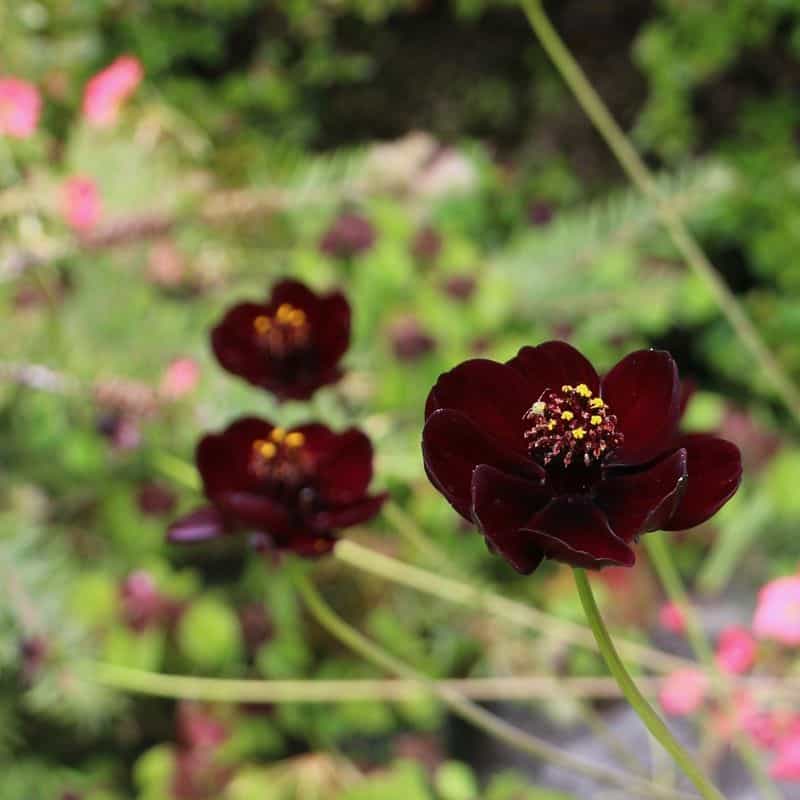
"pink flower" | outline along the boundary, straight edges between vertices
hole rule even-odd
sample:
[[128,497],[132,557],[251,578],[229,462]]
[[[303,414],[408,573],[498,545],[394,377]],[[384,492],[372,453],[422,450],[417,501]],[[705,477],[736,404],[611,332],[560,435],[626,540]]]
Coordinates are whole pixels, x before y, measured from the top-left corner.
[[722,631],[717,645],[716,660],[717,664],[722,671],[732,674],[741,674],[747,672],[755,662],[757,645],[753,637],[746,628],[739,626],[730,626]]
[[24,139],[29,137],[34,133],[37,126],[41,108],[41,97],[36,87],[25,81],[11,77],[0,77],[0,135],[6,135],[13,138]]
[[64,218],[72,229],[81,234],[87,234],[93,230],[102,217],[102,202],[99,190],[95,182],[90,178],[82,176],[74,176],[67,180],[63,188],[62,205]]
[[770,776],[776,780],[796,782],[800,781],[800,731],[796,731],[778,743],[776,755],[770,767]]
[[683,611],[675,604],[670,602],[665,604],[660,608],[658,618],[661,627],[670,632],[676,634],[683,634],[686,629],[686,620]]
[[763,727],[764,714],[760,711],[755,699],[747,690],[740,690],[734,693],[729,706],[725,705],[713,714],[712,723],[717,735],[723,740],[727,741],[733,738],[737,733],[746,732],[755,738],[755,731],[760,731]]
[[786,645],[793,646],[800,645],[800,576],[789,576],[774,580],[764,586],[759,593],[753,626],[753,630],[757,637],[771,639]]
[[85,90],[83,102],[83,113],[90,124],[99,127],[106,127],[114,123],[125,100],[133,94],[143,77],[143,69],[140,61],[134,57],[127,55],[118,58],[110,65],[90,79]]
[[194,391],[199,381],[200,371],[198,363],[190,358],[177,358],[170,362],[163,374],[160,386],[160,391],[163,396],[169,399],[178,399]]
[[677,716],[685,716],[691,714],[700,708],[704,700],[708,686],[708,678],[702,671],[691,668],[678,669],[666,677],[659,692],[659,700],[665,712],[670,715]]

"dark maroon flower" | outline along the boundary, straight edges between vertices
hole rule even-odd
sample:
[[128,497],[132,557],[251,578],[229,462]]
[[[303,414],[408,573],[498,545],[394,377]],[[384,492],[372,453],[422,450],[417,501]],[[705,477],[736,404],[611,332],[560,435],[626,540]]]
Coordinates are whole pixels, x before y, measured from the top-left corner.
[[415,317],[409,315],[398,318],[389,327],[389,337],[394,355],[400,361],[408,362],[414,361],[435,349],[436,341],[421,325]]
[[432,482],[460,514],[478,527],[492,550],[499,552],[518,572],[531,573],[546,556],[578,567],[633,566],[635,557],[630,545],[643,531],[689,529],[708,519],[737,491],[741,476],[741,460],[735,444],[708,434],[679,435],[681,393],[677,367],[668,352],[652,350],[632,352],[601,379],[590,362],[569,344],[552,340],[536,347],[525,347],[506,364],[473,358],[439,377],[427,400],[422,444],[426,471]]
[[298,281],[284,280],[275,286],[269,299],[263,303],[242,303],[231,308],[211,333],[212,350],[223,368],[255,385],[272,392],[280,399],[306,400],[320,387],[336,382],[341,376],[339,362],[348,347],[350,336],[350,306],[340,291],[319,296]]
[[530,203],[528,210],[528,218],[531,225],[541,227],[548,225],[552,220],[554,216],[554,208],[548,201],[538,200]]
[[430,264],[437,259],[441,251],[443,243],[442,238],[436,229],[429,225],[426,225],[419,229],[412,240],[410,246],[410,251],[413,258],[421,265],[425,265]]
[[328,553],[335,544],[335,531],[369,520],[377,513],[386,498],[386,494],[368,495],[367,490],[372,477],[372,446],[366,434],[353,428],[337,434],[321,424],[311,423],[287,431],[261,419],[249,417],[237,420],[221,433],[204,436],[197,447],[196,460],[210,504],[179,520],[170,527],[167,537],[174,542],[196,542],[239,531],[251,531],[266,539],[273,549],[310,557]]
[[374,244],[376,237],[375,229],[369,220],[358,214],[351,212],[342,214],[333,222],[320,241],[319,247],[323,253],[334,258],[349,259],[369,250]]
[[139,487],[137,494],[137,505],[142,513],[149,516],[163,516],[173,512],[177,503],[176,494],[170,489],[162,484],[155,482],[146,482]]
[[161,593],[152,575],[144,570],[136,570],[128,575],[122,582],[119,589],[121,611],[124,622],[131,629],[138,632],[174,622],[180,614],[182,606]]

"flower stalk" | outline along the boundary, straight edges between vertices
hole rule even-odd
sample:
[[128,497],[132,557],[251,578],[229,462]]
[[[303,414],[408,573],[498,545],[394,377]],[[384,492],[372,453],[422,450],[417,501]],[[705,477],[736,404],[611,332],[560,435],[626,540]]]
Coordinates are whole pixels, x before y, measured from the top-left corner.
[[585,571],[576,567],[573,571],[580,599],[585,613],[602,655],[611,673],[618,683],[626,699],[650,732],[664,748],[692,782],[705,800],[724,800],[723,796],[697,766],[692,757],[677,740],[657,713],[642,694],[632,679],[619,656],[597,606],[592,589]]

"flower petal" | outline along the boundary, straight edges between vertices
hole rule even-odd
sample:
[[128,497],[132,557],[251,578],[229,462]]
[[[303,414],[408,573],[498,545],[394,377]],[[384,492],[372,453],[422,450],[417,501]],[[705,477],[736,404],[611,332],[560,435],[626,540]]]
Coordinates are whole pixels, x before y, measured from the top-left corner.
[[329,443],[327,452],[318,454],[318,469],[319,490],[324,502],[336,505],[351,503],[363,497],[372,478],[373,470],[373,449],[369,438],[360,430],[352,428],[334,437]]
[[627,543],[643,532],[660,529],[673,514],[684,492],[687,480],[686,450],[680,449],[646,469],[634,472],[623,472],[619,470],[607,470],[603,480],[597,485],[595,500],[605,513],[614,532]]
[[690,434],[679,438],[678,446],[686,449],[688,478],[685,492],[672,517],[662,526],[664,530],[684,530],[700,524],[715,514],[733,495],[738,489],[742,475],[741,457],[738,447],[731,442],[709,434]]
[[511,474],[525,477],[541,483],[544,478],[544,471],[535,462],[507,447],[484,433],[467,417],[458,411],[439,410],[430,414],[423,430],[422,441],[423,457],[427,474],[434,485],[460,514],[472,523],[472,497],[471,484],[473,470],[480,464],[488,464]]
[[449,409],[461,412],[487,435],[500,440],[505,444],[521,453],[528,453],[523,433],[527,427],[522,416],[536,399],[526,381],[519,372],[506,365],[486,359],[471,359],[460,364],[450,371],[442,374],[428,396],[425,413],[426,420],[437,410]]
[[270,314],[270,304],[240,303],[231,308],[212,330],[210,335],[212,351],[220,365],[228,371],[245,379],[252,384],[260,385],[269,380],[271,372],[270,361],[260,350],[254,337],[254,321],[257,317]]
[[548,388],[558,391],[563,384],[576,385],[584,382],[595,395],[599,390],[600,380],[592,364],[575,348],[563,341],[553,340],[541,344],[535,347],[523,347],[516,356],[506,363],[523,375],[531,388],[533,396],[531,402],[537,399]]
[[480,465],[472,473],[473,518],[492,548],[504,558],[520,573],[531,574],[545,557],[543,551],[533,543],[527,533],[520,530],[531,517],[551,500],[551,493],[538,483],[507,474],[489,465]]
[[291,529],[291,518],[286,508],[263,495],[258,495],[246,492],[222,492],[215,497],[215,503],[227,518],[234,519],[238,526],[251,528],[253,530],[267,533],[276,536],[286,535]]
[[351,320],[351,312],[349,304],[342,292],[335,292],[321,298],[319,302],[319,318],[316,322],[314,333],[315,348],[318,354],[321,370],[336,364],[346,351],[350,343]]
[[291,279],[285,279],[274,285],[270,298],[270,305],[275,309],[284,304],[288,304],[302,310],[309,316],[314,316],[321,299],[310,289],[301,282]]
[[624,436],[624,442],[609,459],[612,463],[628,465],[644,464],[670,449],[679,417],[681,398],[677,367],[669,352],[654,350],[642,350],[630,354],[620,361],[602,381],[602,395],[608,404],[609,412],[617,416],[617,428]]
[[612,531],[604,514],[592,502],[561,497],[554,500],[530,520],[524,532],[532,537],[532,543],[541,548],[546,556],[573,566],[595,569],[610,565],[631,566],[635,563],[635,555],[629,546]]
[[237,420],[220,433],[206,435],[200,441],[196,450],[196,463],[202,478],[206,496],[212,498],[222,491],[246,491],[255,489],[261,480],[251,471],[252,444],[259,439],[268,439],[274,427],[270,422],[254,417],[245,417]]
[[388,493],[382,493],[372,496],[368,496],[349,504],[331,508],[313,515],[311,519],[311,527],[314,531],[323,532],[328,532],[363,523],[371,519],[377,514],[384,503],[388,498]]
[[220,513],[213,506],[207,506],[196,510],[175,521],[167,530],[167,540],[174,543],[190,543],[210,540],[226,534],[227,532],[224,520]]

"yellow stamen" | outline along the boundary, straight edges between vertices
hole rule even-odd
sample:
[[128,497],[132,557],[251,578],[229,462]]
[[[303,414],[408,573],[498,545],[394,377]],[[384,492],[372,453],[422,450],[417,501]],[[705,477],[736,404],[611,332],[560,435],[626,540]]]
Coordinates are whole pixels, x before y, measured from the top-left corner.
[[271,320],[266,315],[258,315],[253,322],[253,326],[257,334],[263,335],[269,331],[271,327]]
[[568,410],[566,410],[562,412],[561,417],[562,420],[571,421],[574,417],[574,413]]
[[288,317],[288,323],[293,327],[302,327],[306,322],[306,314],[301,310],[297,309],[293,309],[290,313]]
[[260,456],[266,460],[270,460],[277,454],[277,446],[272,442],[264,440],[256,440],[253,446]]
[[602,422],[602,417],[599,415],[593,415],[590,419],[591,424],[596,426],[601,424]]
[[297,448],[302,447],[305,443],[305,438],[304,434],[295,431],[287,434],[285,438],[285,443],[288,448]]
[[561,391],[565,393],[573,391],[573,387],[570,385],[566,384],[561,386]]
[[595,397],[590,400],[589,405],[592,408],[603,408],[605,405],[604,401],[599,397]]
[[556,421],[551,419],[552,420],[549,420],[547,424],[548,430],[553,430],[556,426]]
[[284,428],[279,427],[275,427],[271,433],[271,438],[273,442],[278,443],[282,443],[286,437],[286,432]]
[[276,312],[275,317],[279,322],[288,322],[294,309],[291,305],[285,303],[280,305]]
[[530,412],[535,415],[543,415],[546,409],[546,404],[542,401],[537,401],[531,406]]
[[583,397],[587,398],[591,398],[592,394],[590,390],[586,384],[582,383],[575,387],[576,393]]
[[578,427],[572,431],[572,435],[576,440],[580,440],[585,437],[586,433],[583,427]]

